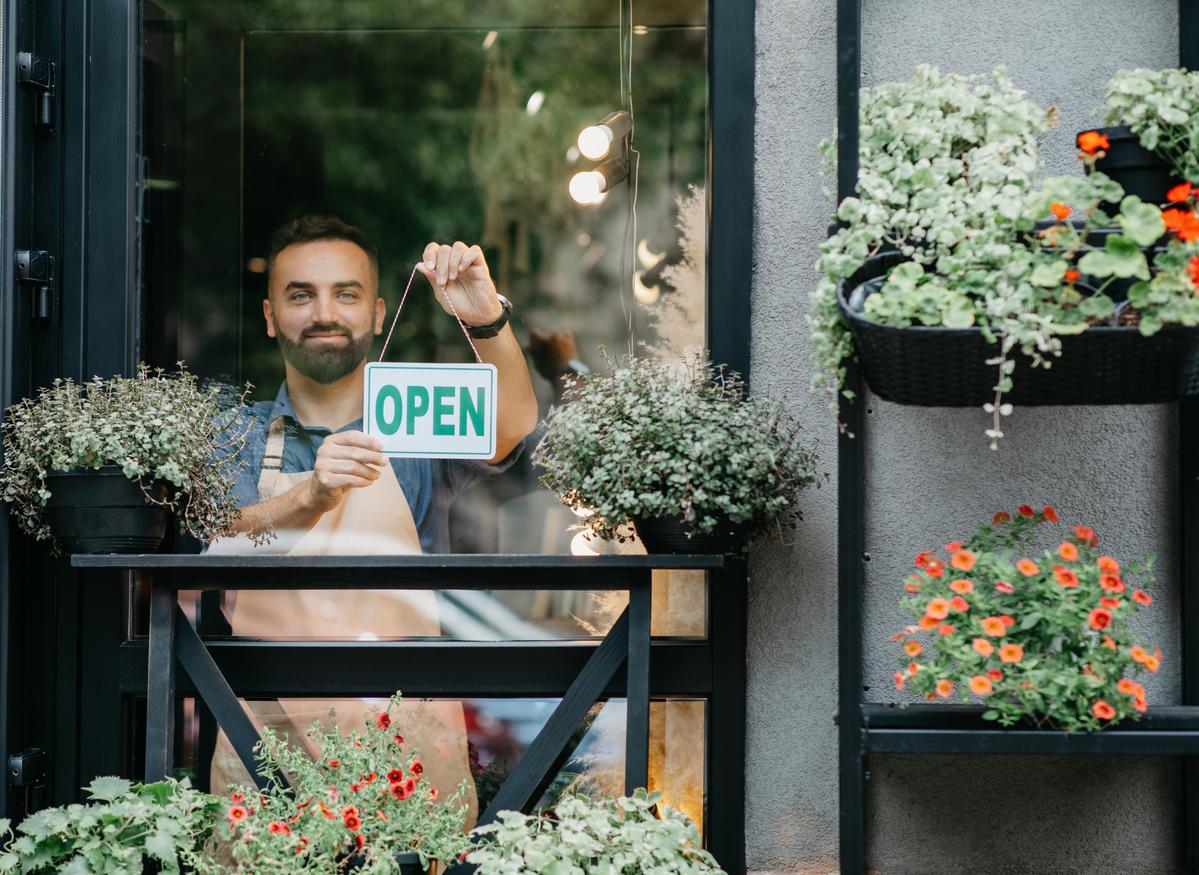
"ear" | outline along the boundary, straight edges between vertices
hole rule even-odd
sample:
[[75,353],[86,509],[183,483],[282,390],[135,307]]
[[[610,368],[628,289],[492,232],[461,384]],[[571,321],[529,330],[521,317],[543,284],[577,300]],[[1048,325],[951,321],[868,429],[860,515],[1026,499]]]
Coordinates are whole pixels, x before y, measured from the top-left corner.
[[273,308],[269,298],[263,300],[263,313],[266,324],[267,337],[276,338],[276,331],[273,312]]
[[386,312],[386,303],[382,297],[377,294],[374,309],[374,335],[382,335]]

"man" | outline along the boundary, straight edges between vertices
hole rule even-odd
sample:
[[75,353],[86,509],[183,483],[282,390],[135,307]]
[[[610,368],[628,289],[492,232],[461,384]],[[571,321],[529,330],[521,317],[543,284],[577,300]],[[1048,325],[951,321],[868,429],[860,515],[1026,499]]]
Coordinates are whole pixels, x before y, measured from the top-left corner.
[[[242,515],[228,536],[209,545],[212,554],[255,550],[247,535],[273,529],[278,537],[264,549],[296,555],[393,554],[448,551],[448,508],[455,495],[475,480],[511,466],[537,421],[537,405],[524,357],[507,322],[511,305],[498,295],[479,246],[428,243],[418,267],[446,312],[458,316],[482,359],[497,367],[497,451],[489,461],[386,459],[377,440],[361,432],[364,370],[373,337],[383,332],[387,308],[378,294],[377,250],[365,233],[333,217],[315,216],[293,220],[274,234],[268,260],[268,298],[262,303],[267,333],[279,342],[287,376],[274,401],[252,406],[243,468],[237,489]],[[227,603],[233,635],[283,637],[329,636],[356,639],[440,635],[433,591],[302,591],[244,591]],[[422,755],[428,779],[447,799],[464,779],[468,784],[466,802],[473,820],[475,805],[467,758],[465,726],[461,705],[451,702],[407,703],[404,736]],[[252,715],[259,724],[273,726],[301,745],[308,723],[327,714],[329,703],[294,700],[252,703]],[[215,791],[248,778],[224,737],[213,758],[212,786]],[[336,720],[343,731],[360,727],[368,706],[354,700],[336,704]]]

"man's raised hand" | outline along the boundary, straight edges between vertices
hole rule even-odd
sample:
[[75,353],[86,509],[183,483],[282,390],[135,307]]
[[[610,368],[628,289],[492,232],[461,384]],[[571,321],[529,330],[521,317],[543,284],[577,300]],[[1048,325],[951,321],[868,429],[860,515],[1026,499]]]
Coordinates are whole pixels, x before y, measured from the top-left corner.
[[478,245],[469,246],[460,240],[451,245],[430,242],[425,248],[422,260],[416,268],[430,283],[439,302],[447,313],[455,315],[468,325],[484,325],[492,323],[500,317],[503,308],[499,300],[482,251]]

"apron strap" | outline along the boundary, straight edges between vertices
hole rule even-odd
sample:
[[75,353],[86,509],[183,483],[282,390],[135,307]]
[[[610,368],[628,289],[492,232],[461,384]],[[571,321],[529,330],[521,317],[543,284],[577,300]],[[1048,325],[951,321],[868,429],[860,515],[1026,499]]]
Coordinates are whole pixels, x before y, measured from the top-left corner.
[[282,468],[285,439],[283,416],[278,416],[270,421],[262,464],[262,469],[259,485],[259,495],[274,495],[275,482]]

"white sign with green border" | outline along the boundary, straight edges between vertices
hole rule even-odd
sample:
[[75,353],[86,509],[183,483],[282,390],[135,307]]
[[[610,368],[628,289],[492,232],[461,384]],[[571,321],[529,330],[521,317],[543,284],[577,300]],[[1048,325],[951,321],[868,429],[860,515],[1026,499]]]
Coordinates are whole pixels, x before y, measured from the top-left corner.
[[497,369],[490,364],[391,363],[374,362],[366,365],[364,388],[363,432],[382,440],[384,454],[390,457],[427,458],[489,459],[494,456],[496,447]]

